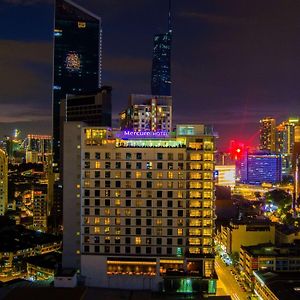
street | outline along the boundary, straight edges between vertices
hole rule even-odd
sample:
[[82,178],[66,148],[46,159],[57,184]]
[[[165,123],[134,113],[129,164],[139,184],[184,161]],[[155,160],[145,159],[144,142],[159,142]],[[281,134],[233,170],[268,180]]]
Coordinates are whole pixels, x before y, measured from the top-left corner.
[[225,291],[226,295],[230,295],[231,296],[233,300],[247,300],[247,296],[248,294],[241,289],[237,283],[234,277],[230,272],[230,270],[223,262],[220,257],[216,256],[215,261],[215,269],[219,278],[217,285],[221,287]]

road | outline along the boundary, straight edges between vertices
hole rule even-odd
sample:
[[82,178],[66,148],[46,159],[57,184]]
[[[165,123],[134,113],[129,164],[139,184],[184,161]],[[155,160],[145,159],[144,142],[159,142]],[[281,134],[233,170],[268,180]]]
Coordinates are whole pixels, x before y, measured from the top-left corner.
[[226,294],[231,296],[233,300],[247,300],[247,298],[248,294],[241,289],[237,283],[234,277],[230,272],[230,270],[223,262],[220,257],[216,256],[215,261],[215,269],[219,278],[218,282],[217,284],[223,288],[225,290]]

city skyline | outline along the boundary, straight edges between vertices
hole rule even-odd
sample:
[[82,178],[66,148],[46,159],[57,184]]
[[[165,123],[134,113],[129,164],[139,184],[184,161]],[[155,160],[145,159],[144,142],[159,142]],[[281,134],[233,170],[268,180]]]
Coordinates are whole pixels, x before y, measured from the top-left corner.
[[[184,2],[172,1],[174,36],[173,41],[172,68],[174,112],[174,122],[184,122],[188,119],[194,122],[201,122],[213,124],[220,136],[219,144],[228,145],[230,139],[248,139],[257,133],[259,119],[268,115],[280,119],[284,119],[300,111],[299,97],[300,91],[297,85],[299,70],[297,55],[300,46],[297,38],[299,29],[297,15],[300,9],[299,5],[293,1],[271,1],[255,1],[239,3],[235,1],[230,1],[223,5],[214,1],[199,3],[195,1]],[[24,132],[35,131],[38,125],[39,133],[51,133],[51,82],[53,9],[51,1],[12,1],[6,0],[1,2],[0,7],[5,16],[1,21],[6,30],[2,35],[2,56],[6,56],[6,61],[1,63],[5,75],[2,79],[1,106],[1,134],[8,134],[13,127],[20,127]],[[103,83],[113,86],[113,106],[114,120],[126,105],[130,93],[149,93],[150,87],[152,52],[152,36],[157,32],[164,32],[167,24],[168,1],[130,1],[125,4],[120,1],[74,1],[101,17],[103,21]],[[19,16],[19,22],[12,23],[12,19]]]

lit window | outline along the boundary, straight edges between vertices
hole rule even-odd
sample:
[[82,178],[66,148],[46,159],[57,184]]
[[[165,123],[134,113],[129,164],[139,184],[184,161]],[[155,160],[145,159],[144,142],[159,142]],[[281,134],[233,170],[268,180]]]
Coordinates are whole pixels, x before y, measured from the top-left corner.
[[95,234],[99,234],[100,232],[100,227],[96,226],[95,228],[94,226],[94,232]]
[[135,237],[135,243],[136,245],[140,245],[141,243],[141,237]]
[[105,218],[104,220],[104,224],[107,225],[111,224],[110,223],[110,218]]
[[100,161],[96,161],[95,163],[95,167],[96,169],[100,169]]
[[177,234],[178,236],[182,236],[183,234],[183,230],[184,229],[181,228],[177,229]]
[[100,224],[100,218],[99,217],[95,217],[94,222],[96,224]]
[[136,172],[136,178],[138,179],[142,177],[142,173],[140,172]]

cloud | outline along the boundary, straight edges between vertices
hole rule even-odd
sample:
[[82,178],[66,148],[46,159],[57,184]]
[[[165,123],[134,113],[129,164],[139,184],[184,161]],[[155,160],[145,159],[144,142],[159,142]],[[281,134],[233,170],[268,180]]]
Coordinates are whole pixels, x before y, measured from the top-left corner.
[[218,24],[244,24],[248,24],[253,23],[253,20],[248,19],[239,17],[227,16],[225,15],[209,14],[197,12],[184,12],[179,15],[186,18],[190,18],[198,20],[209,23]]
[[[0,40],[0,67],[1,71],[0,78],[0,103],[8,103],[15,102],[15,104],[27,101],[32,103],[35,99],[41,101],[42,95],[49,93],[51,86],[51,62],[52,52],[51,43],[47,42],[25,42],[10,40]],[[45,69],[49,69],[49,72],[45,72]]]
[[121,56],[120,57],[114,56],[105,56],[103,60],[104,65],[103,66],[106,71],[111,72],[112,72],[124,75],[136,75],[147,72],[147,70],[151,70],[151,60],[142,58],[135,57]]
[[18,109],[17,110],[15,104],[0,104],[0,118],[1,122],[0,123],[14,123],[23,122],[46,121],[50,121],[51,119],[51,115],[50,113],[47,109],[37,108],[33,106],[26,104],[22,104],[18,105]]
[[52,4],[54,0],[1,0],[5,3],[15,5],[28,6],[38,4]]

